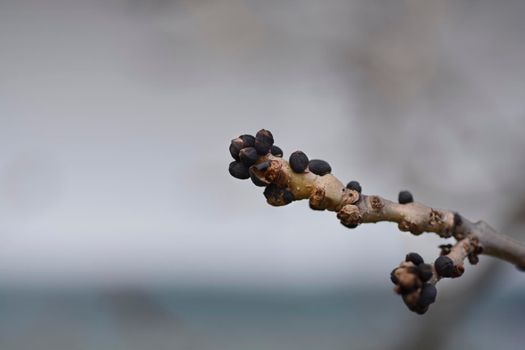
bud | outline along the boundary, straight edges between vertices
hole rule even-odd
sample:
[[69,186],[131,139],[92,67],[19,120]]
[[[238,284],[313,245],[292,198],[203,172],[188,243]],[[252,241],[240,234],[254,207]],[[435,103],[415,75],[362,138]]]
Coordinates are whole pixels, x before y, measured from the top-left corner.
[[303,173],[306,169],[308,165],[309,161],[308,156],[307,158],[306,154],[301,151],[296,151],[291,154],[289,158],[289,162],[290,166],[294,172],[299,173]]
[[239,161],[234,161],[230,163],[229,168],[229,173],[234,177],[240,179],[246,179],[250,178],[249,169],[249,168]]
[[330,173],[332,169],[331,170],[330,164],[323,160],[314,159],[309,162],[308,167],[311,172],[317,175],[322,176]]
[[269,153],[274,142],[273,136],[271,132],[267,130],[263,129],[261,129],[261,130],[257,132],[255,139],[255,144],[254,146],[258,154],[263,155],[265,155]]
[[270,151],[273,156],[279,157],[283,157],[283,152],[281,148],[277,146],[273,145]]
[[254,164],[255,164],[259,157],[254,147],[246,147],[248,148],[243,148],[239,153],[240,160],[245,166],[249,167]]
[[408,191],[400,191],[398,197],[398,202],[401,204],[405,204],[410,203],[414,201],[412,194]]
[[424,261],[422,257],[419,254],[412,252],[406,255],[405,261],[407,262],[411,262],[416,266],[421,264],[425,262]]
[[435,268],[438,275],[442,277],[452,277],[454,273],[454,264],[452,260],[449,257],[445,256],[440,256],[435,260],[434,265]]
[[423,263],[418,266],[418,274],[422,282],[426,282],[430,280],[432,278],[433,274],[432,265]]
[[362,189],[360,183],[356,181],[350,181],[346,186],[347,189],[349,189],[357,191],[359,193],[361,193]]
[[437,290],[436,288],[433,284],[427,283],[423,285],[420,296],[419,303],[419,304],[423,306],[427,306],[435,302],[437,295]]

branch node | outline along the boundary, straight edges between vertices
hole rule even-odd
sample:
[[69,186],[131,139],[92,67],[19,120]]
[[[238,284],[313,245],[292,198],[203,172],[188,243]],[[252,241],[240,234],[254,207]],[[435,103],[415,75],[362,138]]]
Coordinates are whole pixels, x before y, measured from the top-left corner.
[[348,205],[343,206],[339,212],[338,210],[337,217],[341,222],[343,225],[351,228],[355,228],[360,222],[361,221],[361,217],[359,209],[357,206],[350,204],[346,204]]
[[327,208],[326,193],[325,189],[323,188],[316,188],[311,195],[309,199],[309,205],[311,209],[316,210],[324,210]]
[[370,199],[370,203],[373,210],[378,211],[380,210],[384,207],[384,203],[383,202],[379,196],[371,196]]
[[283,168],[282,162],[277,161],[273,160],[269,160],[270,164],[268,168],[266,169],[265,174],[265,178],[268,182],[273,183],[281,187],[285,187],[287,184],[287,177],[285,173],[282,168]]
[[432,208],[431,209],[429,216],[429,225],[432,226],[438,226],[443,224],[442,214],[439,211]]
[[403,231],[404,232],[409,232],[417,236],[422,234],[423,230],[416,224],[412,222],[405,219],[405,220],[400,221],[398,225],[399,230]]

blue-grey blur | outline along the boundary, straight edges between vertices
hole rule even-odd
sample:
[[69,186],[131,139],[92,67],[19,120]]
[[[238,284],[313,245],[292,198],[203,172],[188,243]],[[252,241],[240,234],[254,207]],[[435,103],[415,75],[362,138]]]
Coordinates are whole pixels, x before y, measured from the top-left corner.
[[521,349],[525,343],[525,275],[510,265],[482,256],[477,267],[468,265],[462,278],[439,282],[437,301],[424,316],[412,314],[392,291],[389,274],[408,252],[417,251],[428,261],[436,259],[443,241],[432,235],[413,236],[390,224],[365,225],[351,231],[340,224],[333,213],[311,211],[305,201],[278,208],[267,206],[261,189],[228,175],[229,141],[240,134],[269,128],[287,157],[295,150],[329,161],[334,173],[345,182],[359,180],[364,192],[396,199],[399,190],[410,190],[416,201],[459,211],[472,220],[484,219],[503,232],[525,241],[525,0],[111,0],[0,0],[0,349],[5,350],[96,350],[187,349],[201,350],[478,349]]

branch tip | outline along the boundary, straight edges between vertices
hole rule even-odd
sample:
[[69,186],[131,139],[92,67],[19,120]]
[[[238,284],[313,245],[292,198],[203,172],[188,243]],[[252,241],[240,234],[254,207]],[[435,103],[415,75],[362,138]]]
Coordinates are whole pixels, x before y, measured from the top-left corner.
[[395,291],[403,296],[403,300],[409,309],[419,314],[424,314],[435,300],[437,293],[435,285],[442,278],[453,278],[461,276],[464,271],[464,261],[468,260],[472,265],[479,263],[479,254],[485,254],[513,263],[520,271],[525,271],[525,245],[499,233],[483,221],[474,223],[466,219],[456,212],[430,207],[414,201],[412,194],[405,190],[399,192],[397,203],[376,195],[369,196],[362,194],[362,188],[358,181],[350,181],[345,185],[331,174],[332,168],[328,162],[318,159],[309,160],[308,156],[302,151],[296,151],[291,154],[288,161],[284,160],[282,149],[275,145],[273,134],[265,129],[260,129],[255,136],[244,134],[231,140],[228,150],[234,161],[229,164],[229,174],[236,178],[244,180],[249,178],[256,186],[265,187],[264,194],[268,203],[273,206],[282,206],[298,200],[308,199],[311,210],[326,210],[335,212],[342,225],[348,228],[354,228],[361,224],[385,221],[397,223],[399,230],[419,235],[425,232],[435,233],[442,238],[454,237],[457,243],[440,245],[440,256],[431,264],[426,264],[418,253],[409,253],[401,264],[391,272],[390,279],[396,285]]

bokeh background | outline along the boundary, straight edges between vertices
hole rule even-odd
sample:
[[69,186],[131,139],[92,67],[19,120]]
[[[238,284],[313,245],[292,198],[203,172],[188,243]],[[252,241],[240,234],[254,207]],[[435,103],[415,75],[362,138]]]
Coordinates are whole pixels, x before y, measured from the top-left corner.
[[388,275],[409,250],[433,260],[442,241],[432,235],[414,237],[389,224],[364,225],[353,231],[341,226],[332,213],[311,211],[303,201],[281,208],[268,207],[259,188],[228,176],[229,139],[267,127],[286,156],[300,148],[312,158],[326,158],[342,181],[360,180],[365,192],[395,198],[400,189],[410,189],[418,201],[455,210],[474,220],[484,219],[503,232],[524,239],[525,203],[525,68],[525,2],[518,0],[323,0],[94,0],[0,0],[0,348],[10,349],[244,349],[519,349],[525,342],[525,276],[511,266],[484,256],[477,267],[467,266],[464,277],[439,283],[437,302],[424,317],[410,313],[393,291]]

